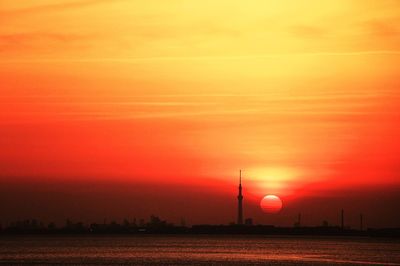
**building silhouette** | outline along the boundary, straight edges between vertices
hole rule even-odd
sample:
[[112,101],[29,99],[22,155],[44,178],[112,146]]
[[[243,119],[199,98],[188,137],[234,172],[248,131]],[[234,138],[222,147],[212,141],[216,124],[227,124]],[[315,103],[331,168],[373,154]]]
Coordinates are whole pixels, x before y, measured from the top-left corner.
[[239,225],[243,225],[243,208],[242,204],[243,198],[242,192],[241,177],[241,170],[240,170],[239,187],[238,189],[239,191],[237,198],[238,200],[238,211],[237,224]]
[[251,218],[246,218],[245,221],[244,225],[245,224],[247,226],[252,226],[253,224],[253,219]]

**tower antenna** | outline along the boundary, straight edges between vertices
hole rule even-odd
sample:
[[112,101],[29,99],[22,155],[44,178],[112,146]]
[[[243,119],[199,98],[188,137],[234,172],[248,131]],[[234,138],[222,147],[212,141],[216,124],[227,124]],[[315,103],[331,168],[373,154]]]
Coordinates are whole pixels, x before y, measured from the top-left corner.
[[241,174],[242,170],[240,169],[239,183],[238,192],[238,197],[237,195],[238,203],[238,212],[237,223],[238,225],[242,225],[243,223],[243,207],[242,203],[243,199],[242,191],[241,180]]

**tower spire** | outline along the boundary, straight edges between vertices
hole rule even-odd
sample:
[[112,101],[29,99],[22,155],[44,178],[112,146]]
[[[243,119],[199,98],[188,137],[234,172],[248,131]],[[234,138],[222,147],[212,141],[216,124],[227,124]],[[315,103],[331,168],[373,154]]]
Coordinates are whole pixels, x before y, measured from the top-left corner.
[[243,223],[243,211],[242,202],[243,198],[242,191],[241,178],[241,174],[242,170],[240,170],[239,181],[239,185],[238,192],[239,192],[237,197],[238,199],[238,212],[237,223],[238,225],[242,225]]

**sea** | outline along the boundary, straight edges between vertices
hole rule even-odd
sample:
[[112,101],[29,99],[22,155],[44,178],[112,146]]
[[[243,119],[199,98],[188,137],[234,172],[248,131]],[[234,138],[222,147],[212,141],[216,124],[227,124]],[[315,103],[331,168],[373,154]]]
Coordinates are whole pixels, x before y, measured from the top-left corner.
[[269,236],[255,236],[177,235],[141,235],[109,236],[0,236],[0,265],[400,265],[400,241],[393,239],[342,237],[299,237]]

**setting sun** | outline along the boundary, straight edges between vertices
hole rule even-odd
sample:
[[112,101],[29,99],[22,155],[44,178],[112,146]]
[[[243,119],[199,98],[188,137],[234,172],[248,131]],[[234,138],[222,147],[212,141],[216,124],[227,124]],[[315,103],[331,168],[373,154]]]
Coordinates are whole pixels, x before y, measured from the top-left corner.
[[280,209],[281,211],[283,205],[282,201],[278,196],[272,195],[267,195],[261,200],[260,205],[263,211],[266,213],[274,214],[280,212]]

